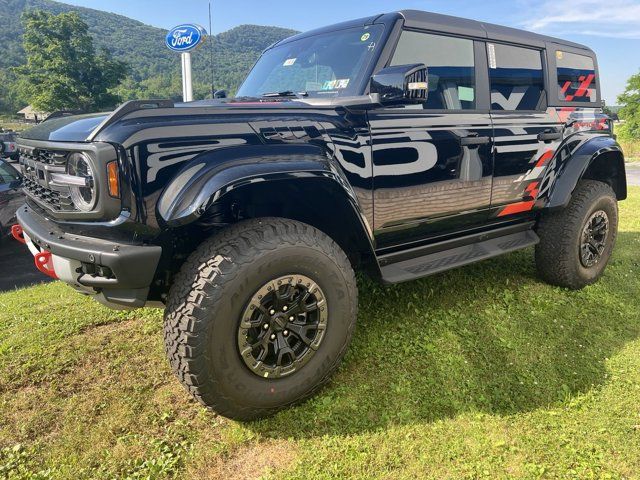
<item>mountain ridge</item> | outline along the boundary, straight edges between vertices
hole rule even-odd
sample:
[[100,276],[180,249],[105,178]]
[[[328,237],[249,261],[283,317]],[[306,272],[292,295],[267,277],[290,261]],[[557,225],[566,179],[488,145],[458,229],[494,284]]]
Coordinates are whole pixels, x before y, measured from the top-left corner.
[[[41,9],[55,14],[76,11],[87,24],[96,48],[107,48],[115,58],[126,61],[131,69],[131,81],[138,82],[159,76],[179,76],[180,63],[178,54],[168,50],[164,44],[165,30],[122,15],[94,9],[74,6],[51,0],[0,0],[0,43],[4,48],[4,54],[0,56],[0,70],[23,64],[25,60],[22,44],[22,27],[19,16],[27,9]],[[193,73],[195,82],[211,84],[210,41],[214,44],[213,62],[215,88],[223,88],[234,91],[263,50],[273,43],[299,32],[280,27],[253,25],[241,25],[228,31],[209,37],[206,44],[193,54]]]

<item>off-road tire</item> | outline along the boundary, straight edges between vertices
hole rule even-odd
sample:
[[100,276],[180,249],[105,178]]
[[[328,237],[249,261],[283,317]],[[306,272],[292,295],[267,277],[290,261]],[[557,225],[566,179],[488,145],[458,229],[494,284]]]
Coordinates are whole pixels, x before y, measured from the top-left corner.
[[[268,416],[282,408],[299,402],[311,396],[326,383],[337,368],[345,353],[353,333],[357,314],[357,288],[354,273],[347,256],[333,240],[317,229],[301,222],[277,218],[262,218],[239,223],[224,230],[203,243],[192,253],[176,276],[169,293],[165,314],[164,335],[166,352],[173,370],[185,388],[202,404],[225,417],[246,421]],[[327,328],[321,344],[309,362],[289,376],[274,379],[262,378],[248,368],[241,358],[237,343],[238,330],[243,310],[256,291],[269,280],[291,274],[304,275],[314,280],[325,292],[328,311]]]
[[[584,180],[579,183],[567,207],[558,211],[545,212],[540,220],[537,231],[540,241],[535,250],[535,258],[537,269],[541,277],[550,284],[576,290],[597,282],[603,274],[615,244],[618,225],[618,209],[616,196],[611,187],[606,183],[590,180]],[[580,247],[582,231],[588,219],[596,212],[602,210],[607,214],[609,222],[609,230],[604,251],[599,262],[588,269],[580,260]]]

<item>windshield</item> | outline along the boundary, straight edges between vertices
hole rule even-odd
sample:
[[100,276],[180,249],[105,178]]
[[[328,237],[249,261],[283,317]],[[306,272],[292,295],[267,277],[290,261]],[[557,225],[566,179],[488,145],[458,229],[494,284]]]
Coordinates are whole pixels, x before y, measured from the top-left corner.
[[348,96],[357,95],[365,71],[381,46],[380,41],[383,30],[383,25],[370,25],[306,37],[277,46],[265,52],[258,61],[237,93],[237,97],[261,97],[266,94],[302,94],[316,97],[328,95],[337,96]]

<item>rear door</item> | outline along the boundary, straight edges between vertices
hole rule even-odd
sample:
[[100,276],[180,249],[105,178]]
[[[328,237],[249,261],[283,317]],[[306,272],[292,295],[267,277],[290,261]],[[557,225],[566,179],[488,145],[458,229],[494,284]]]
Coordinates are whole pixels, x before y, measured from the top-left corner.
[[489,42],[487,46],[491,100],[491,114],[494,126],[495,156],[494,177],[492,191],[492,214],[498,217],[505,217],[513,215],[525,215],[535,207],[535,201],[541,186],[540,179],[562,138],[562,126],[554,109],[548,109],[545,87],[546,75],[544,50]]
[[374,200],[374,221],[377,246],[383,248],[416,242],[479,225],[486,221],[490,207],[492,164],[492,127],[488,107],[488,94],[485,43],[463,38],[408,30],[402,32],[398,45],[390,61],[391,65],[423,63],[429,68],[429,91],[427,100],[424,104],[378,109],[369,112],[373,150]]

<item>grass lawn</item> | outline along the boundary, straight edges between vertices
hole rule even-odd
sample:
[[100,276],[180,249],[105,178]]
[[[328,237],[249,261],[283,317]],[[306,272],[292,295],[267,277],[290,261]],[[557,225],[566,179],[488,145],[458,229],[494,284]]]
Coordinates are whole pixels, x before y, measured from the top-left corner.
[[628,201],[622,203],[620,235],[616,252],[602,282],[577,293],[548,286],[536,279],[531,249],[404,285],[384,288],[361,278],[359,326],[344,364],[329,386],[308,403],[258,423],[242,424],[212,415],[191,400],[170,373],[162,348],[162,313],[156,309],[125,313],[109,311],[58,282],[0,295],[0,478],[276,478],[280,479],[351,478],[638,478],[640,472],[640,188],[634,188]]

